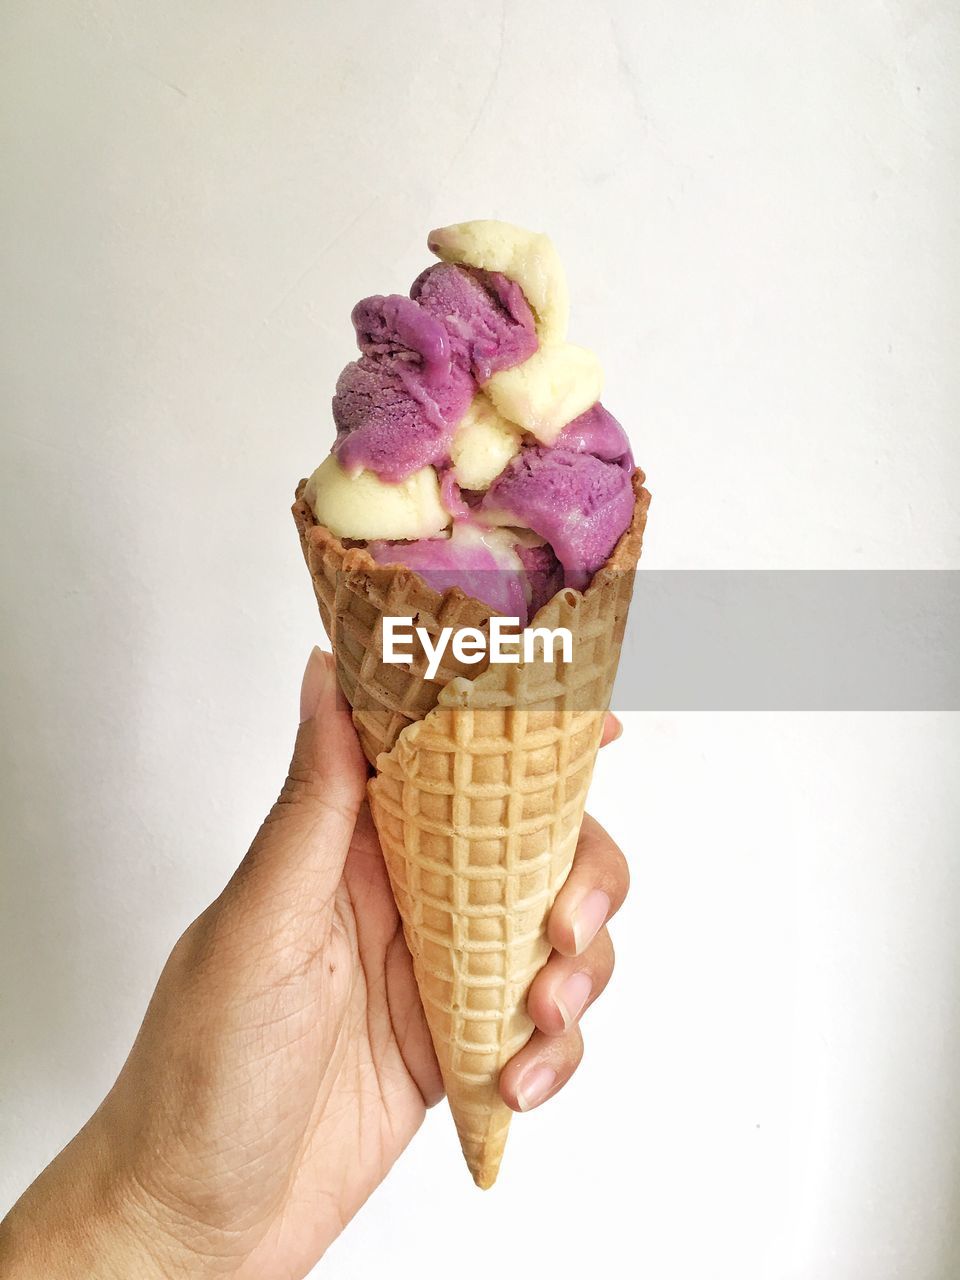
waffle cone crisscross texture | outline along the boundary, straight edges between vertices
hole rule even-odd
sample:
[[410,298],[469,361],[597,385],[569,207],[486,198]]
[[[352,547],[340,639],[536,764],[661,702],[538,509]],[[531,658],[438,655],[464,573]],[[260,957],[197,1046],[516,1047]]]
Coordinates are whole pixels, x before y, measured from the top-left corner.
[[412,617],[435,637],[443,626],[486,627],[494,611],[456,589],[439,594],[407,568],[378,566],[362,548],[347,548],[314,520],[299,488],[294,513],[324,624],[335,650],[338,674],[367,756],[376,768],[368,793],[436,1052],[466,1160],[477,1184],[488,1188],[496,1178],[512,1113],[498,1096],[499,1069],[525,1044],[534,1027],[525,1009],[529,985],[551,952],[544,927],[554,898],[570,870],[621,646],[649,498],[637,471],[633,521],[585,592],[563,589],[540,610],[529,626],[571,630],[572,661],[461,666],[450,660],[430,681],[422,648],[407,667],[382,662],[382,617]]

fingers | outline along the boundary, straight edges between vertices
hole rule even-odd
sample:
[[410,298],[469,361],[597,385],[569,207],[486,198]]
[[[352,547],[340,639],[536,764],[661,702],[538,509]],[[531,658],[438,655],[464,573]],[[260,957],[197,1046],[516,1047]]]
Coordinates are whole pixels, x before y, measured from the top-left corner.
[[528,998],[528,1010],[537,1028],[527,1045],[503,1068],[500,1079],[501,1096],[508,1106],[518,1111],[528,1111],[555,1095],[571,1077],[582,1059],[583,1041],[577,1021],[610,981],[614,965],[614,952],[608,931],[604,928],[580,957],[566,957],[554,954],[532,984]]
[[625,857],[607,832],[591,816],[585,815],[576,852],[569,876],[559,892],[548,921],[548,938],[555,950],[568,957],[579,956],[583,954],[606,923],[622,904],[629,886],[629,874]]
[[616,715],[608,711],[606,714],[603,726],[600,743],[600,747],[605,746],[612,742],[617,740],[623,733],[623,725]]
[[583,1041],[578,1027],[574,1026],[561,1036],[550,1037],[536,1030],[527,1045],[506,1064],[501,1073],[499,1085],[501,1097],[510,1108],[516,1111],[528,1111],[550,1098],[569,1080],[582,1059]]
[[339,695],[333,657],[314,648],[304,674],[301,695],[301,720],[291,763],[282,791],[227,890],[268,897],[281,909],[285,894],[307,897],[316,907],[333,894],[340,876],[364,796],[367,774],[366,763],[343,699]]
[[583,1041],[577,1021],[607,985],[614,967],[614,950],[605,924],[625,900],[630,875],[623,854],[602,827],[588,815],[583,823],[571,873],[557,897],[548,921],[548,938],[555,951],[534,980],[528,995],[528,1011],[536,1028],[529,1042],[502,1069],[499,1089],[504,1102],[516,1111],[530,1110],[553,1096],[570,1078],[582,1059]]
[[614,950],[608,931],[604,927],[580,957],[569,957],[554,953],[532,983],[527,1000],[528,1011],[537,1028],[549,1036],[559,1036],[571,1028],[608,984],[614,968]]

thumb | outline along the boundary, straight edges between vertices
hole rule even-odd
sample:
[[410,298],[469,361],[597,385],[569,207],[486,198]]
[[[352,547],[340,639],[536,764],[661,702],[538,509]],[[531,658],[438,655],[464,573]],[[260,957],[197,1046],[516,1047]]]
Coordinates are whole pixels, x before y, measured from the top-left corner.
[[367,767],[346,703],[338,688],[333,656],[315,647],[310,655],[302,680],[299,729],[287,777],[281,792],[226,891],[263,905],[272,915],[285,915],[291,906],[303,906],[314,921],[336,891],[365,792]]

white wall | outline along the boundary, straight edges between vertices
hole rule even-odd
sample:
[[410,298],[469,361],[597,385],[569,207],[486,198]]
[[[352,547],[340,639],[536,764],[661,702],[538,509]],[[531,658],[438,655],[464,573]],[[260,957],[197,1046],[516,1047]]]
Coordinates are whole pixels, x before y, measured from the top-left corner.
[[[283,778],[302,663],[320,628],[288,511],[294,484],[328,449],[331,387],[351,352],[350,305],[364,293],[403,290],[425,261],[425,230],[464,217],[504,217],[551,231],[571,273],[575,337],[603,354],[608,404],[627,425],[655,496],[644,563],[660,567],[960,568],[957,176],[960,21],[951,0],[678,0],[342,4],[197,0],[12,0],[0,10],[4,387],[0,545],[5,589],[0,751],[2,818],[0,1199],[5,1205],[74,1131],[114,1078],[171,941],[230,874]],[[945,1280],[960,1270],[957,1077],[960,1064],[958,728],[956,715],[635,715],[600,767],[591,806],[628,850],[635,890],[616,928],[618,979],[587,1021],[588,1057],[562,1098],[515,1124],[500,1184],[484,1198],[470,1184],[442,1109],[320,1268],[331,1279],[448,1274],[458,1241],[475,1241],[455,1275],[473,1280],[508,1246],[500,1275],[640,1274],[663,1280]]]

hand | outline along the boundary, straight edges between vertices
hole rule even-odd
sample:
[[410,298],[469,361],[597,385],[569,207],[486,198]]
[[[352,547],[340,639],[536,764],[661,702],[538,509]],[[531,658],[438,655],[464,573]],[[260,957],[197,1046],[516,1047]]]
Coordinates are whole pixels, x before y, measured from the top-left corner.
[[[83,1130],[29,1189],[0,1229],[0,1272],[9,1277],[220,1276],[267,1280],[303,1277],[385,1175],[443,1089],[375,830],[364,800],[367,769],[328,656],[315,649],[303,679],[300,731],[284,790],[228,886],[179,939],[164,969],[135,1044],[114,1088]],[[501,1073],[501,1092],[509,1107],[526,1111],[555,1093],[574,1072],[583,1051],[578,1019],[608,983],[614,962],[606,922],[624,900],[628,877],[624,857],[597,823],[586,818],[573,868],[548,920],[554,953],[531,987],[528,1007],[538,1030]],[[609,716],[603,742],[619,735],[619,723]]]

